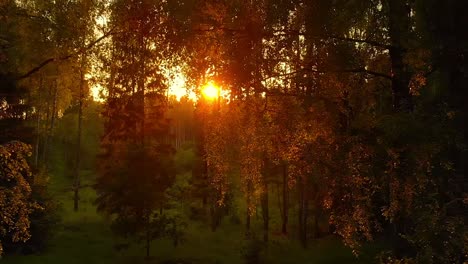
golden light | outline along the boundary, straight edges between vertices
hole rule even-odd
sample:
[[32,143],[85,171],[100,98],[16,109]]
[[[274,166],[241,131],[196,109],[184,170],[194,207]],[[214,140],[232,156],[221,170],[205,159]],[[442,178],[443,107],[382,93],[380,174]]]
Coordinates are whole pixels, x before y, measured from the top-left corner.
[[220,87],[218,87],[212,82],[208,82],[202,89],[202,94],[208,99],[213,99],[217,98],[220,94]]

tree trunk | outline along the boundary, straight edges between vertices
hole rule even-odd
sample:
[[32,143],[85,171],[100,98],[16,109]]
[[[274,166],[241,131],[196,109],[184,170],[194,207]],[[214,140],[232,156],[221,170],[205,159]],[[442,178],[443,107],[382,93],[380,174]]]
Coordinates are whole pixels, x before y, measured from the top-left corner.
[[74,177],[74,212],[78,211],[79,207],[79,199],[80,179],[81,157],[81,142],[82,126],[83,104],[83,100],[84,94],[83,90],[84,82],[84,58],[82,58],[80,73],[79,96],[79,100],[78,123],[77,139],[76,150],[75,168]]
[[302,222],[301,241],[303,247],[306,248],[307,248],[308,238],[308,228],[307,230],[308,222],[308,202],[307,195],[304,191],[304,197],[302,203],[303,218]]
[[[281,200],[282,200],[282,192],[281,187],[282,189],[282,183],[278,180],[279,181],[275,182],[276,187],[276,191],[277,205],[280,215],[281,220],[282,222],[283,214],[283,208]],[[281,176],[282,178],[282,175]]]
[[39,132],[40,126],[40,118],[39,111],[35,114],[37,114],[36,121],[36,135],[34,147],[34,165],[36,169],[38,167],[39,157],[39,148],[40,136]]
[[[201,155],[203,159],[203,164],[202,179],[202,183],[204,183],[208,184],[208,164],[205,153],[203,151],[203,155]],[[204,212],[206,216],[206,207],[208,203],[208,191],[206,190],[206,186],[203,186],[202,200]]]
[[[48,166],[48,159],[51,137],[52,139],[52,134],[55,126],[55,122],[57,107],[57,98],[58,92],[57,81],[55,78],[54,85],[52,90],[53,96],[53,100],[52,109],[50,113],[50,124],[46,124],[46,133],[45,140],[43,148],[43,161],[46,168],[47,170]],[[49,118],[49,107],[48,105],[47,114],[47,122]]]
[[319,218],[317,213],[316,213],[313,218],[313,238],[318,238],[319,236],[319,231],[318,218]]
[[389,31],[391,46],[390,51],[390,55],[392,74],[393,105],[396,112],[412,112],[413,108],[412,95],[409,87],[411,76],[410,70],[408,65],[405,61],[405,57],[408,51],[408,46],[410,27],[410,8],[407,3],[407,1],[399,0],[388,0],[389,6]]
[[303,185],[302,178],[299,177],[297,184],[298,198],[298,230],[297,228],[298,234],[298,238],[302,243],[302,235],[303,217],[303,198],[304,200],[303,194],[304,196],[302,185]]
[[149,259],[150,255],[151,236],[150,229],[150,222],[149,215],[146,217],[147,219],[146,223],[147,221],[146,238],[146,247],[145,245],[146,251],[146,259]]
[[250,197],[249,186],[248,188],[246,202],[247,207],[246,210],[246,234],[248,237],[250,233],[251,221],[251,216],[250,201]]
[[147,234],[146,243],[146,258],[149,259],[150,255],[150,241],[151,243],[149,236],[149,234]]
[[307,245],[307,233],[308,211],[308,201],[307,197],[306,188],[307,183],[305,179],[301,178],[299,178],[298,185],[299,199],[298,203],[299,207],[298,214],[299,225],[298,230],[298,236],[302,246],[305,248]]
[[283,166],[283,197],[282,224],[282,232],[285,236],[287,234],[288,218],[289,202],[288,195],[288,175],[287,166],[285,163]]
[[247,208],[246,215],[246,234],[249,235],[250,233],[251,221],[250,210],[251,209]]
[[251,221],[251,217],[252,213],[251,209],[252,207],[251,203],[252,203],[251,197],[253,190],[252,182],[249,179],[247,183],[246,198],[246,233],[248,237],[250,235]]
[[[411,71],[406,58],[409,49],[410,33],[410,17],[411,9],[407,1],[399,0],[388,0],[389,16],[389,32],[391,47],[389,51],[390,55],[392,74],[392,88],[394,100],[394,112],[399,113],[411,113],[413,109],[412,95],[410,89]],[[393,238],[394,249],[396,257],[405,256],[405,252],[409,247],[406,240],[402,238],[399,234],[403,232],[407,220],[403,218],[395,220],[392,224],[395,228]],[[406,151],[404,149],[399,158],[400,164],[406,164]],[[404,179],[406,174],[411,172],[404,170],[400,170],[398,177]]]
[[48,100],[52,94],[52,88],[49,86],[46,103],[45,109],[46,113],[45,121],[43,127],[44,134],[43,136],[42,151],[41,158],[42,164],[45,168],[47,161],[47,157],[46,159],[48,146],[49,132],[50,134],[49,130],[50,110],[50,101]]
[[213,232],[215,232],[218,226],[217,213],[217,208],[216,201],[213,201],[211,206],[210,208],[211,228]]
[[264,179],[264,192],[262,196],[262,211],[263,223],[263,227],[264,237],[263,235],[264,242],[268,242],[269,224],[269,202],[268,185],[266,181],[266,179]]
[[55,127],[55,123],[57,115],[57,106],[58,88],[57,79],[55,79],[54,82],[54,89],[53,94],[54,92],[53,99],[53,106],[52,110],[51,119],[50,130],[49,137],[51,137],[54,129]]
[[320,206],[320,201],[319,203],[320,198],[316,194],[316,198],[314,201],[314,217],[313,228],[314,234],[313,232],[314,238],[319,238],[321,235],[319,222],[321,218],[322,214],[322,210]]
[[[40,137],[40,113],[42,109],[40,108],[41,104],[40,104],[36,113],[36,135],[34,151],[34,164],[36,168],[38,168],[39,162],[39,157]],[[41,73],[39,85],[39,90],[43,90],[43,78]],[[40,103],[41,99],[41,94],[43,93],[38,93],[38,100]]]

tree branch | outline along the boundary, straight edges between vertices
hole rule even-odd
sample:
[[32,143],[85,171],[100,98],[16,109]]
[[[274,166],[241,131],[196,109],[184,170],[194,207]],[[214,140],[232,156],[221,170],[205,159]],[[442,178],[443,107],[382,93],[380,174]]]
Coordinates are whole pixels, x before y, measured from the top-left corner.
[[311,69],[309,69],[305,68],[301,70],[306,72],[313,73],[358,73],[362,73],[375,76],[375,77],[379,77],[384,78],[390,80],[392,80],[392,76],[382,73],[365,69],[366,68],[360,67],[362,68],[348,69],[328,70],[322,71]]
[[[302,36],[320,40],[331,40],[329,39],[336,40],[345,41],[357,43],[367,44],[375,47],[379,47],[385,49],[389,49],[393,47],[391,45],[368,39],[357,39],[349,37],[344,37],[329,35],[318,35],[308,34],[305,32],[298,30],[274,30],[270,31],[266,31],[261,34],[264,36],[269,36],[267,37],[276,36]],[[211,32],[217,30],[223,31],[227,32],[231,34],[235,33],[240,34],[246,34],[246,29],[238,28],[230,28],[217,25],[205,25],[206,28],[197,28],[192,31],[199,32]]]
[[336,73],[361,73],[383,78],[390,80],[392,80],[392,76],[382,73],[365,69],[365,68],[346,69],[328,70],[317,70],[306,68],[305,68],[300,69],[300,70],[288,73],[280,74],[273,76],[268,76],[261,81],[265,81],[269,79],[275,78],[288,77],[292,75],[296,75],[302,73],[315,73],[319,74]]
[[81,189],[90,188],[94,188],[95,186],[95,184],[82,184],[84,185],[73,186],[66,188],[62,189],[63,192],[73,191],[77,189],[79,190]]
[[375,41],[367,39],[358,39],[347,37],[330,36],[326,36],[327,38],[332,39],[344,41],[346,41],[358,43],[367,44],[372,46],[379,47],[384,49],[388,49],[392,48],[392,46],[387,44],[385,44]]
[[80,54],[84,53],[92,48],[97,44],[106,38],[114,34],[114,29],[116,28],[113,28],[107,32],[100,37],[91,42],[84,47],[75,52],[59,57],[49,58],[40,63],[36,66],[34,67],[30,70],[16,78],[17,81],[20,80],[27,78],[34,74],[47,65],[53,62],[65,61]]
[[20,11],[16,12],[16,16],[18,17],[22,17],[27,18],[34,19],[47,20],[45,21],[53,22],[50,19],[44,16],[31,14],[27,13],[24,9],[23,11]]
[[372,46],[379,47],[385,49],[389,49],[393,46],[376,41],[368,39],[359,39],[348,37],[344,37],[329,35],[318,35],[308,34],[305,32],[298,30],[277,30],[272,32],[274,33],[272,34],[281,35],[296,35],[313,38],[314,39],[325,40],[329,39],[336,40],[352,42],[357,43],[367,44]]
[[450,206],[453,204],[455,204],[455,203],[464,201],[464,199],[462,198],[456,198],[452,200],[443,205],[443,209],[445,210]]

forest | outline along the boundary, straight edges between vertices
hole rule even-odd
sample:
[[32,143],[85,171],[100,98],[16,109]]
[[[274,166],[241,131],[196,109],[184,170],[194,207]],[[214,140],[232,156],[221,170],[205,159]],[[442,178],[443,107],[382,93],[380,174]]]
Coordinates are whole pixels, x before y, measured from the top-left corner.
[[0,0],[0,262],[6,264],[105,263],[224,264],[368,263],[391,264],[468,264],[468,178],[468,1],[455,0]]

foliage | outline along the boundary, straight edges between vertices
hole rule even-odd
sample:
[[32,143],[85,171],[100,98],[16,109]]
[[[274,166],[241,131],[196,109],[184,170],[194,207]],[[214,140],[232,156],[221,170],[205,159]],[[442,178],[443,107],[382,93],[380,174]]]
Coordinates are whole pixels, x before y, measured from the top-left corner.
[[16,243],[8,245],[8,251],[24,254],[37,254],[46,252],[46,250],[50,248],[50,244],[49,244],[57,232],[58,227],[61,221],[61,218],[59,214],[61,209],[60,206],[51,194],[48,187],[49,183],[49,177],[43,172],[37,171],[34,176],[34,182],[31,186],[32,190],[31,199],[37,203],[42,209],[34,211],[30,216],[30,232],[31,236],[30,239],[23,243]]
[[1,239],[0,246],[0,253],[4,253],[1,243],[16,242],[25,242],[30,239],[31,235],[30,231],[31,221],[31,217],[34,212],[44,209],[37,202],[31,199],[31,185],[33,177],[27,162],[27,157],[31,155],[31,147],[21,142],[15,141],[0,145],[0,184],[0,209],[1,213],[0,230],[0,235]]
[[[186,201],[194,209],[200,198],[203,211],[209,207],[213,231],[221,224],[223,215],[232,210],[244,211],[247,230],[252,217],[261,213],[265,241],[281,219],[283,237],[296,234],[305,248],[312,229],[318,229],[318,219],[328,219],[328,226],[358,255],[365,242],[383,240],[389,245],[379,261],[386,263],[457,263],[466,260],[466,188],[468,65],[466,59],[466,4],[462,1],[408,0],[272,1],[119,0],[113,1],[6,1],[0,5],[0,42],[0,144],[15,139],[34,144],[33,164],[38,168],[48,168],[54,160],[49,158],[59,139],[72,148],[81,131],[73,128],[75,108],[80,121],[83,99],[93,83],[105,87],[107,95],[103,107],[103,133],[97,183],[98,208],[110,215],[115,230],[122,235],[137,234],[148,242],[154,238],[169,233],[178,240]],[[175,102],[166,95],[173,68],[182,69],[188,85],[196,92],[207,82],[217,83],[229,95],[211,100],[199,97],[195,111],[189,100]],[[24,218],[28,220],[36,205],[30,198],[27,163],[16,176],[20,189],[5,187],[6,192],[20,191]],[[78,180],[81,148],[88,153],[84,162],[90,170],[97,143],[95,136],[84,133],[84,145],[77,143],[77,158],[64,167],[74,169]],[[27,240],[29,221],[18,222],[24,227],[15,240]],[[182,145],[193,140],[195,157]],[[176,157],[179,168],[174,168],[174,149],[181,150]],[[185,172],[193,166],[191,181]],[[290,214],[298,223],[288,222]],[[104,35],[95,39],[95,31]],[[175,180],[176,171],[183,175]]]
[[101,174],[97,181],[96,187],[98,194],[96,202],[99,210],[113,217],[113,226],[116,233],[125,236],[136,236],[140,239],[151,240],[166,233],[167,225],[171,223],[165,215],[161,215],[158,211],[163,209],[165,205],[165,197],[164,192],[173,184],[175,171],[172,159],[172,149],[162,144],[138,150],[135,145],[113,144],[113,155],[105,157],[105,166],[101,167]]
[[100,156],[100,165],[96,188],[98,195],[96,203],[99,210],[111,216],[113,229],[118,234],[146,242],[146,254],[149,258],[150,242],[156,238],[169,234],[179,239],[180,234],[176,220],[165,214],[167,189],[174,184],[176,172],[173,159],[175,152],[173,148],[168,142],[170,138],[170,121],[167,116],[168,101],[164,94],[166,88],[165,77],[161,72],[162,65],[158,63],[164,53],[162,48],[166,45],[162,31],[166,26],[157,16],[165,14],[158,1],[117,1],[111,4],[110,24],[123,28],[122,34],[114,35],[111,44],[111,57],[103,58],[104,64],[111,64],[110,79],[105,79],[109,94],[103,109],[104,125],[104,132],[101,142],[103,152]]
[[[196,44],[188,44],[198,55],[195,60],[202,58],[212,66],[196,67],[188,74],[202,75],[207,72],[227,83],[232,95],[229,107],[234,110],[228,121],[208,116],[205,124],[233,124],[239,136],[239,146],[228,146],[239,153],[237,160],[249,207],[253,210],[262,187],[260,173],[264,157],[289,168],[289,187],[298,187],[296,195],[301,196],[298,215],[306,226],[309,204],[325,210],[334,229],[357,252],[361,243],[386,235],[397,259],[412,259],[419,262],[456,262],[462,255],[463,233],[461,227],[464,193],[452,184],[464,176],[464,166],[459,163],[466,151],[463,127],[453,120],[464,120],[463,106],[449,98],[456,94],[466,97],[460,90],[441,96],[427,97],[430,89],[441,86],[440,77],[427,78],[433,71],[449,73],[461,83],[467,78],[455,73],[460,70],[447,65],[440,67],[438,56],[442,53],[455,59],[463,53],[441,37],[438,27],[458,32],[458,26],[450,26],[442,21],[431,23],[429,17],[440,12],[448,16],[453,15],[447,5],[445,11],[437,11],[429,4],[393,0],[384,2],[366,1],[346,1],[340,2],[318,1],[307,3],[289,1],[265,3],[259,0],[254,10],[250,3],[206,3],[203,10],[194,10],[193,15],[197,24],[203,33],[195,36]],[[230,139],[231,131],[217,130],[219,134],[209,135],[206,149],[217,148],[221,150],[206,153],[208,159],[224,165],[229,151],[219,138]],[[423,223],[441,223],[445,227],[437,238],[427,236]],[[212,43],[213,38],[219,40],[210,46],[217,49],[216,55],[207,49],[196,50],[198,44]],[[437,250],[442,243],[452,243],[449,251],[444,252]],[[436,42],[452,48],[451,53],[438,50]],[[447,214],[444,204],[454,206]],[[194,65],[205,64],[191,60]],[[426,23],[433,24],[431,31]],[[257,111],[263,105],[263,112]],[[289,126],[283,125],[292,120]],[[244,110],[246,118],[241,117]]]

